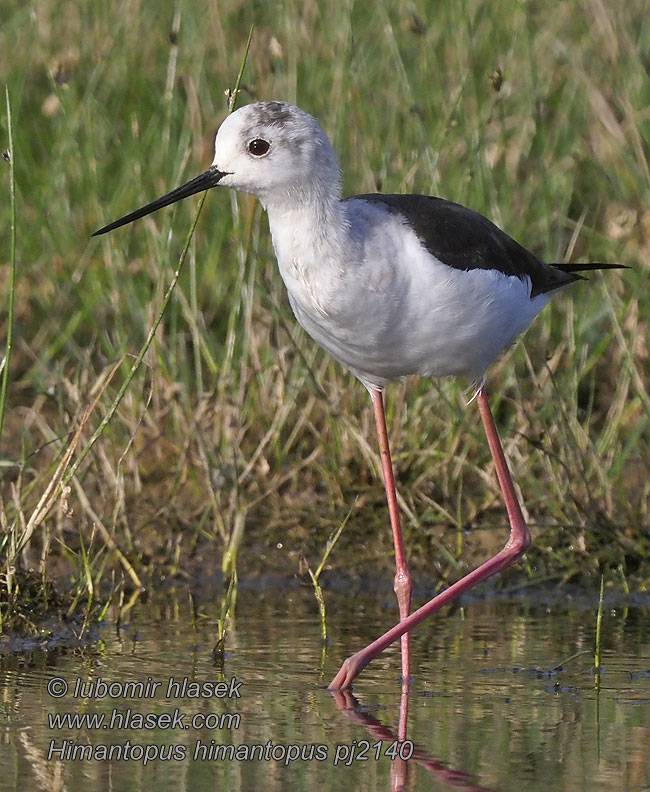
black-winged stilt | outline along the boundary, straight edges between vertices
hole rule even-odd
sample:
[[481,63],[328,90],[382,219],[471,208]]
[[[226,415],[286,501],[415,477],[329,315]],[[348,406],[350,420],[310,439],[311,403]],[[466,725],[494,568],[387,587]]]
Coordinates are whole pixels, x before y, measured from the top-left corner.
[[[266,209],[277,260],[295,316],[307,333],[367,386],[374,409],[396,559],[395,587],[401,622],[371,644],[347,659],[329,687],[344,690],[374,656],[401,637],[403,680],[410,679],[408,632],[426,617],[482,581],[514,563],[525,551],[531,538],[519,504],[483,386],[486,371],[502,350],[524,331],[556,291],[582,278],[576,271],[617,267],[609,264],[545,264],[477,212],[443,199],[420,195],[360,195],[342,199],[338,159],[315,119],[295,106],[275,101],[250,104],[229,115],[217,131],[214,162],[207,171],[162,197],[98,230],[95,235],[103,234],[190,195],[220,185],[256,195]],[[401,531],[383,405],[383,389],[389,381],[410,374],[439,377],[462,376],[476,384],[476,398],[510,522],[510,536],[503,550],[410,615],[411,580]]]

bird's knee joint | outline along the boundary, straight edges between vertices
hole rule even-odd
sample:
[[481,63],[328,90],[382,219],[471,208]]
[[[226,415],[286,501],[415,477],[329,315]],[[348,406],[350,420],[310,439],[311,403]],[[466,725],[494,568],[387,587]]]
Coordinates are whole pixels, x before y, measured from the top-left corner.
[[517,559],[524,555],[531,543],[531,539],[530,534],[527,528],[518,535],[516,536],[511,536],[506,546],[506,547],[513,555]]
[[409,573],[404,571],[398,571],[395,576],[394,581],[394,590],[398,597],[411,594],[412,588],[412,581]]

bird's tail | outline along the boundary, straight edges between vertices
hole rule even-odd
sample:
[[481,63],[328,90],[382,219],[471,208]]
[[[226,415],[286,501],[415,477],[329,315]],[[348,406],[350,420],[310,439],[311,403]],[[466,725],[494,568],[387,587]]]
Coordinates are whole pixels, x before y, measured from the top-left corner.
[[625,265],[613,263],[607,263],[597,262],[595,263],[556,263],[552,265],[556,268],[568,274],[577,273],[585,271],[616,269],[621,269],[630,268]]

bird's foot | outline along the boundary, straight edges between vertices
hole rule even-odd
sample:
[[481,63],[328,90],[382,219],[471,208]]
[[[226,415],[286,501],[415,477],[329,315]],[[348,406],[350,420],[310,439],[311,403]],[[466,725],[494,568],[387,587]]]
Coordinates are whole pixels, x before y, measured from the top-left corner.
[[372,655],[368,656],[367,652],[362,650],[347,658],[343,663],[339,671],[327,688],[331,691],[343,691],[348,689],[353,681],[368,663],[372,659]]

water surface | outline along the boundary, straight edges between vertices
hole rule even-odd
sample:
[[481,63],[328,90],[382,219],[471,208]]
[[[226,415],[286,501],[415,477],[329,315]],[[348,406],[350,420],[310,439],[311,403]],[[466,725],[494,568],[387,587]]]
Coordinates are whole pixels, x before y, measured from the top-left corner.
[[[186,790],[321,789],[498,790],[615,792],[650,789],[650,631],[646,604],[609,603],[604,615],[602,674],[594,675],[593,660],[596,606],[592,599],[548,598],[470,601],[461,608],[446,611],[419,627],[412,637],[414,676],[406,698],[401,695],[398,649],[391,648],[364,670],[351,694],[334,696],[324,689],[345,657],[393,624],[393,598],[326,593],[330,642],[323,652],[318,614],[308,589],[284,592],[243,590],[238,595],[236,620],[227,637],[224,672],[216,670],[211,656],[219,607],[207,600],[193,613],[185,596],[173,595],[136,607],[125,625],[104,625],[91,649],[16,652],[0,658],[0,790]],[[400,712],[408,702],[407,743],[397,743]],[[55,724],[50,718],[68,713],[85,716],[83,724]],[[94,751],[89,761],[74,756],[78,750]]]

